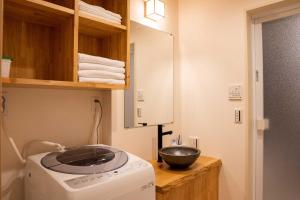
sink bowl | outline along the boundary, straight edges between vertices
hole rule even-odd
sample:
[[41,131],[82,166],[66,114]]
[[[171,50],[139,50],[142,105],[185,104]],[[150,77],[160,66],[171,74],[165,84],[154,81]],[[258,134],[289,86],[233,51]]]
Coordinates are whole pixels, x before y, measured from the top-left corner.
[[173,146],[171,147],[166,147],[159,150],[159,154],[166,163],[172,168],[181,169],[186,168],[193,164],[197,159],[200,155],[201,151],[198,149],[192,147],[182,146]]

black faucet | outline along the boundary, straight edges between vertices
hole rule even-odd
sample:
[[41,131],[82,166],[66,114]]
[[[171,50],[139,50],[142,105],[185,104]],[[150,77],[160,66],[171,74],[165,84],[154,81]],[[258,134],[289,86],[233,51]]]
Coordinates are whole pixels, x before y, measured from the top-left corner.
[[157,162],[162,162],[162,159],[160,155],[159,154],[159,150],[162,148],[163,144],[162,144],[164,134],[165,135],[170,135],[174,132],[171,131],[163,132],[163,125],[158,125],[158,150],[157,148],[158,152],[158,158]]

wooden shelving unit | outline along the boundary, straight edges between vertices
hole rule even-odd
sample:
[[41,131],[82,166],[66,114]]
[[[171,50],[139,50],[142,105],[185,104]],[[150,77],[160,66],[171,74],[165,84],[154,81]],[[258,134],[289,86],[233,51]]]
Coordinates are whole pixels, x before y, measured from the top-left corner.
[[[13,58],[11,69],[10,78],[2,78],[2,82],[4,86],[27,87],[35,87],[85,89],[126,89],[129,85],[129,30],[130,26],[129,13],[129,0],[83,0],[87,3],[101,6],[113,12],[118,13],[122,16],[122,25],[104,20],[84,12],[78,10],[78,6],[79,0],[4,0],[3,51],[3,55],[8,56]],[[120,60],[126,62],[126,85],[119,85],[88,83],[82,83],[78,82],[77,70],[78,66],[78,52]]]
[[122,33],[122,32],[127,30],[126,26],[113,23],[107,21],[93,16],[83,12],[79,12],[79,29],[81,33],[92,34],[96,36],[102,37],[106,35],[106,36],[109,35],[116,33]]

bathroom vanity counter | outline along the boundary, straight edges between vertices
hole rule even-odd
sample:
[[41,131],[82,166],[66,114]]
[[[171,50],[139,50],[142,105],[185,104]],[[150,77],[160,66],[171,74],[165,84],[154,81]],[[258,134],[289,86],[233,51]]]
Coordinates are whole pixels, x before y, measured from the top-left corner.
[[218,196],[219,174],[221,166],[222,165],[221,160],[209,157],[201,156],[193,165],[188,168],[184,170],[172,170],[165,164],[155,162],[157,161],[152,161],[156,176],[156,194],[157,200],[218,200]]

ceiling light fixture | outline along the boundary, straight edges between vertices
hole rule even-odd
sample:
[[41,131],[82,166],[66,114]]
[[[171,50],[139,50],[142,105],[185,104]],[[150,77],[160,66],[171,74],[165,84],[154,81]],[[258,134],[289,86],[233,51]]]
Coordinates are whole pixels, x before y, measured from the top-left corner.
[[146,0],[145,3],[145,17],[146,17],[152,20],[157,21],[165,17],[165,3],[163,1],[159,0]]

